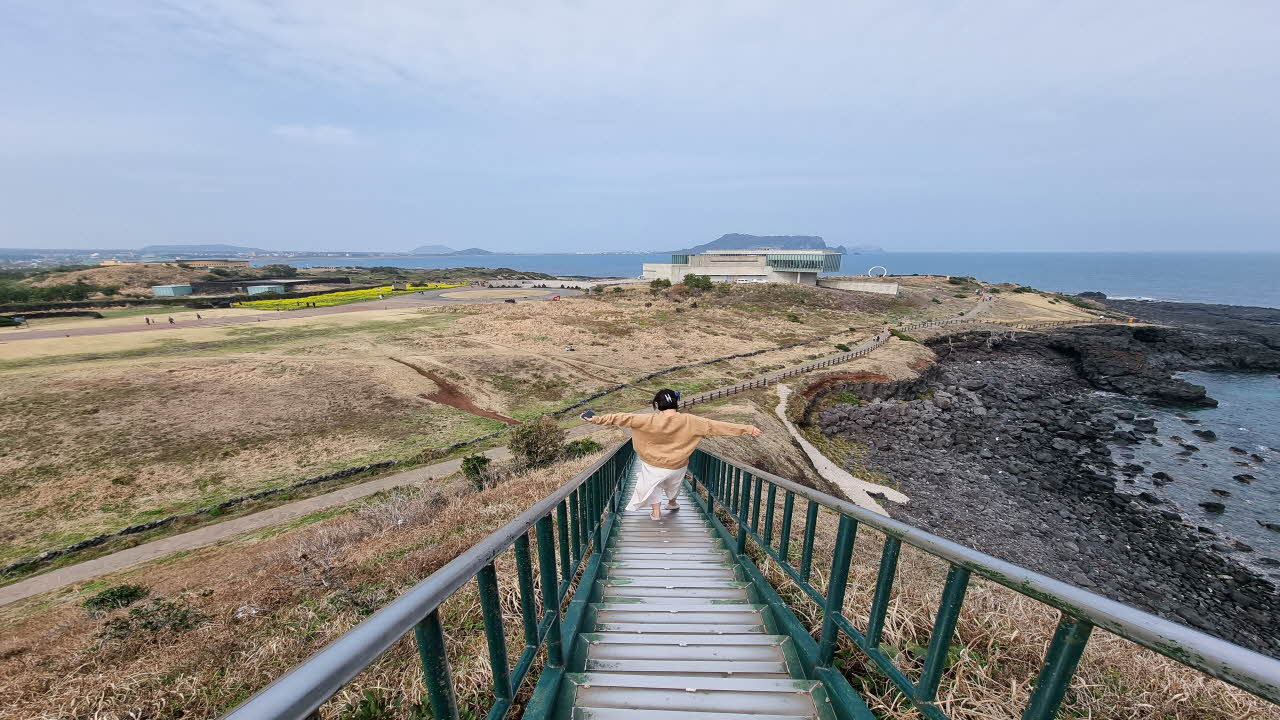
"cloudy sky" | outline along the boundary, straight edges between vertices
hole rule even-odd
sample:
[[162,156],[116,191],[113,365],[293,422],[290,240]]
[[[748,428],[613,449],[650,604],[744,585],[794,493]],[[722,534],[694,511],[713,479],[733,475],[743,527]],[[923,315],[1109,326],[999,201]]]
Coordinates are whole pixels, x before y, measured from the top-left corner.
[[451,0],[6,0],[0,7],[0,247],[133,247],[157,243],[229,243],[269,248],[405,250],[424,243],[528,251],[668,248],[702,242],[726,232],[822,235],[833,243],[876,244],[899,250],[1080,249],[1277,249],[1280,241],[1280,3],[1178,0],[774,2],[751,0],[660,2],[455,2]]

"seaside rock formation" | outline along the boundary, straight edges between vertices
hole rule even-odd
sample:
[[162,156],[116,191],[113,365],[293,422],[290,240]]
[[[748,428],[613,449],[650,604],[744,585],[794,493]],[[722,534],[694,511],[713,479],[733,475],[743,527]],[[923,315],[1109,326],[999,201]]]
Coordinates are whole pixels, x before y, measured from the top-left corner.
[[[1144,441],[1156,430],[1154,420],[1107,408],[1093,389],[1124,390],[1157,400],[1208,401],[1202,388],[1170,378],[1169,371],[1208,358],[1210,362],[1235,363],[1236,354],[1211,359],[1213,341],[1184,334],[1149,334],[1130,327],[1103,327],[1002,339],[983,333],[954,336],[935,345],[942,360],[926,377],[907,383],[880,383],[865,404],[835,404],[811,418],[825,433],[842,435],[868,446],[863,465],[891,476],[911,499],[907,505],[888,508],[893,516],[978,549],[1269,654],[1280,654],[1280,596],[1272,582],[1230,558],[1238,549],[1208,528],[1197,528],[1157,497],[1118,493],[1116,480],[1145,471],[1140,464],[1116,465],[1109,446]],[[1231,511],[1224,503],[1206,501],[1213,511]],[[1153,473],[1156,482],[1174,481],[1168,474]],[[1251,358],[1280,363],[1261,352]],[[849,390],[834,383],[824,393]],[[1158,361],[1147,354],[1159,350]]]

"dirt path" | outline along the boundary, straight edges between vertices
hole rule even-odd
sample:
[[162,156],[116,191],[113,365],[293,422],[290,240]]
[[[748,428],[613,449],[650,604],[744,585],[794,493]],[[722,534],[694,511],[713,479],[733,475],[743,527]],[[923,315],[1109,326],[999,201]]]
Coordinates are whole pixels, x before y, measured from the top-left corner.
[[473,402],[458,386],[445,379],[434,371],[423,368],[402,359],[391,357],[391,360],[409,368],[432,381],[438,388],[435,392],[420,394],[423,398],[482,417],[499,421],[510,426],[521,425],[520,421],[480,407]]

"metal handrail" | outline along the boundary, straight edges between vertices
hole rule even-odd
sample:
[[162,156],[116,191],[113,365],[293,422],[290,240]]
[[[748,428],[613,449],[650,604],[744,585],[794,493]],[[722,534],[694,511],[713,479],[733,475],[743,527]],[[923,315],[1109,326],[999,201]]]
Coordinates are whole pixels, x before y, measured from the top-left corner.
[[[579,569],[598,565],[611,518],[617,513],[619,493],[634,453],[629,439],[614,446],[608,453],[541,501],[481,541],[224,716],[224,720],[260,720],[264,718],[299,720],[306,718],[405,635],[415,633],[435,718],[458,717],[438,608],[474,577],[480,582],[485,625],[494,677],[495,703],[488,717],[502,718],[542,646],[549,646],[545,670],[563,671],[562,647],[571,645],[575,628],[569,622],[561,637],[560,607]],[[501,612],[496,603],[498,585],[493,562],[502,552],[515,547],[526,646],[514,669],[508,667]],[[529,530],[536,529],[543,610],[537,615],[528,537]],[[555,562],[559,548],[559,573]]]
[[[821,644],[809,649],[806,661],[819,676],[832,668],[835,634],[845,633],[875,665],[928,719],[947,720],[933,701],[971,572],[1061,611],[1062,615],[1023,720],[1048,720],[1055,716],[1094,625],[1269,701],[1280,705],[1280,661],[961,545],[816,490],[704,450],[696,450],[690,463],[693,495],[730,542],[736,542],[738,557],[749,570],[755,566],[745,552],[748,539],[823,609]],[[951,566],[919,681],[913,683],[880,648],[881,634],[902,542],[947,562]],[[867,626],[860,631],[842,614],[843,599],[858,524],[882,532],[885,541]],[[826,596],[809,582],[814,552],[814,528],[820,507],[839,514],[840,523]],[[796,497],[808,502],[799,569],[791,565],[791,530]],[[737,523],[736,539],[715,518],[716,501]],[[778,492],[784,495],[780,521],[775,522]],[[766,494],[763,530],[760,525],[762,499]],[[774,527],[782,528],[775,544]]]

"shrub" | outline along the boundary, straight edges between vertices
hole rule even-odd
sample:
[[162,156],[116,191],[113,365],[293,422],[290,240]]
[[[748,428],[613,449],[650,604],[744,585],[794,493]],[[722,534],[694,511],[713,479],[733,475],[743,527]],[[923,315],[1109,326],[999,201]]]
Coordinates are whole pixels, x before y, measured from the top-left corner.
[[473,454],[463,458],[461,468],[465,477],[477,492],[485,489],[488,479],[486,471],[491,462],[490,458],[481,454]]
[[862,399],[857,395],[850,391],[842,391],[832,396],[832,401],[837,404],[845,404],[862,405]]
[[296,268],[290,265],[284,264],[269,264],[258,268],[263,277],[269,277],[292,278],[297,276],[298,272]]
[[797,323],[801,323],[802,319],[795,313],[786,313],[786,320]]
[[1029,286],[1023,286],[1021,285],[1014,288],[1011,292],[1018,293],[1032,293],[1037,291],[1035,289]]
[[102,640],[123,640],[142,632],[155,634],[166,633],[178,633],[191,630],[209,619],[207,615],[195,608],[191,607],[187,601],[181,599],[176,601],[159,598],[154,598],[146,606],[134,605],[126,616],[111,619],[104,624],[98,636]]
[[106,589],[85,600],[81,605],[93,615],[100,615],[115,609],[126,607],[141,599],[149,594],[149,590],[146,586],[134,584],[125,584]]
[[953,296],[959,298],[964,298],[968,297],[968,294],[963,292],[957,292],[953,294]]
[[992,287],[988,289],[988,292],[995,294],[998,294],[1002,292],[1002,289],[998,287]]
[[671,281],[667,279],[655,279],[650,282],[649,286],[651,290],[656,292],[671,287],[672,285]]
[[553,462],[559,457],[564,444],[565,430],[561,428],[548,416],[542,416],[535,421],[527,422],[511,430],[508,446],[513,455],[529,467],[541,467]]
[[691,274],[684,277],[682,284],[691,289],[708,290],[714,287],[709,275],[703,275]]
[[892,336],[904,341],[910,342],[914,342],[918,343],[919,341],[915,338],[907,334],[895,329],[890,330]]
[[964,279],[957,277],[951,277],[947,279],[947,284],[958,285],[963,285],[967,283]]
[[589,292],[593,294],[601,294],[604,292],[604,288],[600,285],[596,285],[591,287]]
[[576,459],[601,451],[604,446],[592,438],[583,438],[572,441],[564,445],[563,452],[566,458],[571,459]]
[[625,292],[623,288],[619,286],[615,286],[610,289],[610,292],[615,293],[620,293]]
[[850,348],[847,344],[841,343],[835,344],[835,348],[843,352],[850,352]]
[[932,298],[932,302],[937,304],[941,304],[942,302],[941,300],[935,297],[936,298]]

